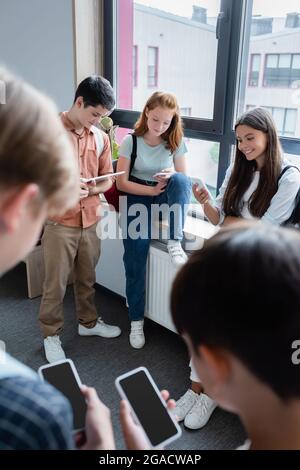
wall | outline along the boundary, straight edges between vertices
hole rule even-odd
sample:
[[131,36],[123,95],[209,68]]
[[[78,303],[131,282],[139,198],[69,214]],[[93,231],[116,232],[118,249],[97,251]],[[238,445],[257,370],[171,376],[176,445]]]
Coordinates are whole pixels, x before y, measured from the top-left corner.
[[102,20],[103,10],[102,1],[96,0],[74,0],[74,10],[76,34],[75,33],[76,51],[76,80],[77,84],[89,75],[100,74],[103,72],[103,51],[101,45],[103,44],[102,29],[99,27]]
[[17,0],[1,0],[0,5],[0,63],[5,65],[31,83],[48,94],[54,99],[61,110],[68,108],[73,100],[75,81],[75,68],[73,38],[73,4],[72,0]]

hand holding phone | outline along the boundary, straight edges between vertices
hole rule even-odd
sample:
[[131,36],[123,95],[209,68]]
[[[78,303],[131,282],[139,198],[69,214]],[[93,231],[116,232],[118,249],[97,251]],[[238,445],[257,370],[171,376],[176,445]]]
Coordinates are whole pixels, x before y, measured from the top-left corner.
[[64,360],[42,366],[38,369],[38,373],[41,378],[46,381],[59,390],[62,394],[66,396],[70,402],[73,411],[74,421],[73,426],[74,428],[73,433],[81,431],[85,428],[85,424],[87,405],[81,390],[82,383],[81,382],[73,361],[69,359]]
[[168,168],[166,169],[161,171],[154,174],[153,177],[158,181],[164,181],[169,179],[174,173],[174,169],[172,168]]
[[[153,448],[159,447],[168,444],[181,436],[181,430],[175,419],[170,413],[165,402],[162,398],[160,393],[148,370],[144,367],[140,367],[118,377],[115,382],[117,388],[122,398],[127,401],[131,409],[133,416],[140,426],[135,433],[139,442],[145,442]],[[126,417],[126,406],[121,407],[121,418],[123,415],[123,429],[126,424],[134,430],[134,426]],[[144,433],[145,440],[141,439]]]
[[214,199],[210,192],[206,186],[203,180],[199,177],[190,177],[190,179],[193,185],[197,184],[197,189],[204,189],[208,194],[210,200],[212,200]]
[[82,183],[86,183],[88,184],[94,182],[96,183],[100,181],[110,179],[108,178],[113,178],[125,173],[125,171],[119,171],[121,172],[110,173],[105,175],[101,175],[96,177],[86,178],[80,178],[80,179]]
[[156,173],[152,176],[156,177],[169,178],[171,175],[167,173],[161,172],[157,172],[159,173]]

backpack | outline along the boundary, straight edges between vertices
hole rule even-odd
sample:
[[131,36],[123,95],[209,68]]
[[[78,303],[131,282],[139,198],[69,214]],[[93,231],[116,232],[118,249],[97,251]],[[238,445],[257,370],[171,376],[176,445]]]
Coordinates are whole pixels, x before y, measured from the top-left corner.
[[[295,206],[292,213],[287,221],[283,222],[282,225],[286,226],[287,225],[294,226],[299,229],[300,229],[300,187],[295,198]],[[281,178],[287,170],[291,168],[295,168],[299,171],[300,171],[298,167],[291,165],[287,165],[281,172],[278,179],[277,183],[278,185]]]
[[92,129],[94,133],[95,140],[97,152],[98,159],[100,157],[103,151],[104,145],[104,141],[102,133],[96,126],[92,126]]
[[[109,190],[104,193],[104,195],[109,205],[113,206],[118,213],[119,211],[119,196],[125,194],[118,190],[116,183],[114,180],[113,184]],[[133,141],[133,145],[132,149],[130,165],[129,174],[129,181],[130,179],[130,175],[134,166],[137,155],[137,138],[135,134],[131,134]],[[114,160],[113,163],[114,171],[116,171],[116,166],[117,160]]]

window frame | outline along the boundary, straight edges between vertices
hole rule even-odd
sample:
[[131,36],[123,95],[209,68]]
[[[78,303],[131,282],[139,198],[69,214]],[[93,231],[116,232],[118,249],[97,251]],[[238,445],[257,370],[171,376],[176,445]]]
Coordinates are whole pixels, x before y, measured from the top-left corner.
[[[158,86],[158,77],[159,57],[159,47],[157,46],[148,45],[147,48],[147,87],[150,88],[157,88]],[[154,50],[154,65],[150,65],[149,64],[149,54],[150,50]],[[150,83],[149,67],[153,67],[154,66],[154,76],[153,78],[151,74],[151,79],[154,78],[154,83]]]
[[133,87],[135,87],[135,89],[138,85],[138,67],[139,63],[138,60],[138,56],[139,46],[137,45],[133,45],[133,52],[134,50],[133,57]]
[[[252,87],[255,88],[259,87],[260,79],[261,58],[261,54],[259,53],[252,53],[250,59],[249,75],[248,80],[248,87]],[[257,56],[259,57],[259,68],[258,73],[257,84],[253,84],[250,82],[254,79],[252,79],[253,69],[254,57]]]
[[[273,117],[274,121],[275,121],[278,132],[283,137],[288,137],[284,135],[287,133],[286,128],[287,115],[289,111],[295,111],[296,113],[295,126],[296,129],[297,115],[297,108],[290,108],[275,106],[262,106],[270,112]],[[277,125],[274,113],[275,110],[279,110],[283,112],[283,124],[282,129],[279,129],[278,125]],[[294,128],[293,134],[295,134],[295,130]]]
[[[224,132],[226,90],[228,77],[226,63],[227,65],[230,53],[230,42],[231,38],[230,31],[233,6],[234,0],[221,0],[220,14],[222,11],[224,15],[218,22],[218,30],[220,37],[217,58],[216,71],[215,94],[213,117],[212,119],[200,118],[190,118],[185,123],[185,129],[195,137],[201,136],[202,133],[209,134],[213,133],[218,136],[222,136]],[[116,0],[104,0],[104,16],[105,38],[105,44],[108,44],[104,58],[104,72],[106,77],[115,85],[115,71],[113,65],[113,55],[116,57],[114,49],[115,40],[113,32],[116,21]],[[117,109],[114,112],[114,120],[122,127],[132,128],[135,122],[137,117],[140,113],[136,111]]]
[[[233,127],[237,114],[238,106],[245,98],[246,89],[248,82],[248,68],[252,12],[253,8],[253,0],[221,0],[219,19],[223,11],[224,15],[218,24],[219,40],[216,68],[216,75],[213,119],[209,119],[189,117],[182,117],[185,131],[185,137],[202,140],[218,142],[220,144],[218,169],[217,186],[217,192],[222,183],[231,158],[232,150],[236,142]],[[114,38],[114,25],[116,21],[116,0],[103,0],[103,20],[105,49],[104,58],[104,75],[115,87],[116,65],[114,58],[116,54],[116,44]],[[123,109],[116,109],[111,116],[115,124],[121,127],[132,129],[141,112]],[[280,139],[284,152],[300,156],[300,138],[282,137]]]

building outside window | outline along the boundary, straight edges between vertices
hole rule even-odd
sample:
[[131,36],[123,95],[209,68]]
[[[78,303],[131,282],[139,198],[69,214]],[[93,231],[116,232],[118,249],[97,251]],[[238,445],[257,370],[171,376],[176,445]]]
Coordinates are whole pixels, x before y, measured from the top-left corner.
[[264,106],[264,108],[268,110],[272,115],[276,125],[278,132],[281,136],[286,136],[293,137],[295,134],[296,123],[297,117],[297,109],[291,109],[272,107],[268,107]]
[[[174,93],[177,97],[183,118],[188,147],[188,173],[202,177],[213,193],[223,180],[235,144],[234,123],[237,117],[250,107],[263,106],[272,112],[286,153],[296,159],[299,153],[300,123],[300,46],[300,5],[298,0],[287,0],[283,2],[265,1],[205,0],[178,2],[166,0],[104,0],[107,5],[116,4],[116,56],[113,63],[115,68],[114,83],[117,94],[117,109],[114,116],[115,121],[119,126],[120,136],[133,126],[146,101],[156,88]],[[230,44],[230,62],[227,53],[228,37],[232,37]],[[240,52],[239,60],[234,59],[238,54],[238,47]],[[133,54],[136,59],[132,60],[132,50],[135,45]],[[239,87],[238,97],[234,87]],[[231,31],[227,37],[226,27]],[[219,21],[220,15],[225,21]]]
[[293,86],[294,82],[300,81],[300,54],[267,54],[266,58],[264,76],[264,87],[276,87],[289,88]]
[[[272,113],[280,136],[286,138],[300,139],[300,3],[293,0],[287,0],[283,2],[277,2],[253,0],[252,17],[252,27],[249,40],[249,55],[247,79],[247,83],[242,86],[246,87],[240,91],[242,97],[244,93],[244,100],[240,99],[238,114],[246,110],[248,106],[254,107],[259,106],[266,108]],[[254,81],[258,80],[258,84],[252,85],[253,72],[261,71],[259,79],[254,73]],[[258,67],[258,57],[260,57],[260,67]],[[295,155],[293,148],[289,151]],[[285,139],[281,144],[288,143]],[[264,28],[268,23],[268,29]]]
[[181,116],[185,116],[189,117],[192,116],[192,108],[190,107],[181,107],[180,110]]
[[259,85],[259,78],[261,59],[261,55],[259,54],[252,54],[250,59],[250,63],[249,82],[249,86],[256,87]]
[[148,87],[157,87],[158,85],[158,47],[149,46],[148,49],[148,58],[147,75],[147,79]]

